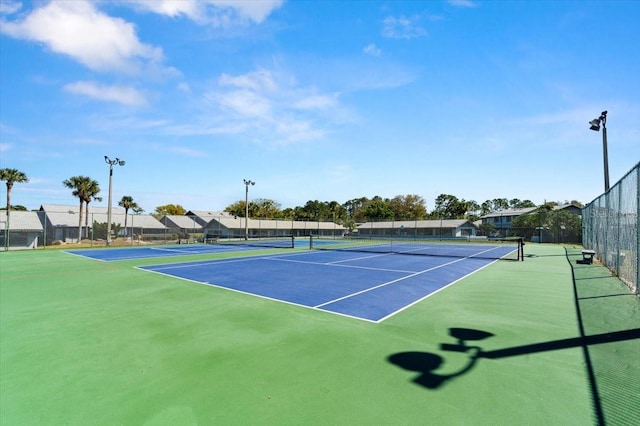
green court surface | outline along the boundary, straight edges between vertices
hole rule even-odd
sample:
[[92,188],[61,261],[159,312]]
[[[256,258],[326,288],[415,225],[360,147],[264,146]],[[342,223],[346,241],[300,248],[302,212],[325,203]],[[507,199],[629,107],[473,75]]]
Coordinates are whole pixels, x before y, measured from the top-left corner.
[[542,425],[633,425],[640,419],[640,300],[600,265],[578,265],[580,247],[527,244],[524,262],[497,262],[378,324],[321,312],[138,270],[134,266],[177,261],[173,259],[103,262],[72,256],[57,250],[0,253],[0,425]]

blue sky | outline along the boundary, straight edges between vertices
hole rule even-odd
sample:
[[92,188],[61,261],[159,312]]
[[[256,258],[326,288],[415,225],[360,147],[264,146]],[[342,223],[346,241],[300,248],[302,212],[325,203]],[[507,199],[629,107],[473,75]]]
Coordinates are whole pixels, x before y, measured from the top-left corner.
[[[252,1],[26,1],[0,0],[0,167],[20,169],[31,181],[13,186],[12,202],[33,209],[43,204],[77,204],[61,181],[82,174],[99,181],[106,207],[109,168],[103,156],[124,158],[126,166],[114,168],[113,199],[129,195],[150,214],[159,205],[174,203],[191,210],[220,210],[244,197],[244,178],[257,182],[250,189],[250,199],[264,198],[276,200],[283,208],[303,205],[309,200],[344,202],[354,198],[419,194],[431,209],[437,194],[445,193],[480,202],[498,197],[528,199],[534,202],[576,200],[587,203],[603,191],[602,134],[589,130],[588,122],[608,109],[609,172],[612,185],[640,160],[640,1],[366,1],[274,0]],[[0,199],[6,198],[6,187],[1,185]]]

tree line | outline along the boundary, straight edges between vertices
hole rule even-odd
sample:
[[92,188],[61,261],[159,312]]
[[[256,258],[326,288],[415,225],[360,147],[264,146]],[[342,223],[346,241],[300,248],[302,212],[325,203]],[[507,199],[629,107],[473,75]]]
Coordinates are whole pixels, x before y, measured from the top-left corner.
[[[465,219],[474,221],[487,214],[507,210],[537,207],[531,200],[496,198],[479,203],[474,200],[465,200],[450,194],[441,194],[436,197],[433,210],[428,212],[424,198],[415,194],[406,194],[387,199],[379,196],[354,198],[345,202],[310,200],[303,205],[292,208],[282,208],[281,204],[271,199],[258,199],[249,201],[248,209],[249,217],[254,218],[312,221],[329,221],[341,224],[350,229],[354,228],[356,224],[369,221],[442,219]],[[82,235],[83,220],[88,233],[89,204],[94,201],[101,201],[99,183],[87,176],[75,176],[61,182],[79,201],[79,235]],[[512,222],[512,228],[521,227],[529,232],[544,223],[558,223],[557,227],[565,226],[570,219],[553,212],[553,206],[559,203],[546,203],[537,210],[536,215],[522,215]],[[20,206],[12,206],[10,201],[13,184],[28,182],[27,174],[15,169],[0,169],[0,180],[5,181],[7,188],[7,210],[21,210]],[[180,204],[167,204],[155,208],[153,216],[159,218],[165,215],[183,215],[187,212]],[[145,211],[128,195],[123,197],[117,204],[125,210],[125,229],[128,211],[139,214]],[[237,217],[244,217],[247,209],[244,199],[228,205],[224,211]],[[576,200],[570,203],[581,206]]]

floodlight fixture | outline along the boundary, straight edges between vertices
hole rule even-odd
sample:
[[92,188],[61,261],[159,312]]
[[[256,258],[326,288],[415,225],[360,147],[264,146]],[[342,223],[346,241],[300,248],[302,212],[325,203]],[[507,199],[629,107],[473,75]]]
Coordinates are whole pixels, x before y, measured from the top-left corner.
[[609,189],[609,180],[608,159],[607,136],[607,132],[606,125],[607,115],[608,111],[601,111],[601,115],[597,118],[594,119],[589,122],[591,130],[598,131],[600,130],[600,126],[602,126],[603,144],[603,151],[604,173],[604,188],[606,193]]
[[109,247],[111,244],[111,228],[112,206],[112,187],[113,165],[125,166],[125,161],[116,157],[113,161],[108,156],[104,156],[105,163],[109,164],[109,192],[108,197],[107,232],[106,243]]
[[245,240],[248,240],[248,226],[249,212],[248,193],[249,189],[249,185],[255,185],[255,182],[250,180],[244,179],[243,179],[245,186],[246,190],[245,191],[245,234],[244,236]]

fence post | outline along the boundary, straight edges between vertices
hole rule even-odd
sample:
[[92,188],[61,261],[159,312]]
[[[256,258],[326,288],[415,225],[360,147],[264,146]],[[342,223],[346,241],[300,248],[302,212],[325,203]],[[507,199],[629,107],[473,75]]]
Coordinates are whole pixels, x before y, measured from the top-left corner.
[[640,162],[636,167],[636,215],[635,219],[636,225],[636,278],[635,282],[636,286],[636,294],[640,294],[640,233],[640,227],[639,229],[638,224],[640,217]]

